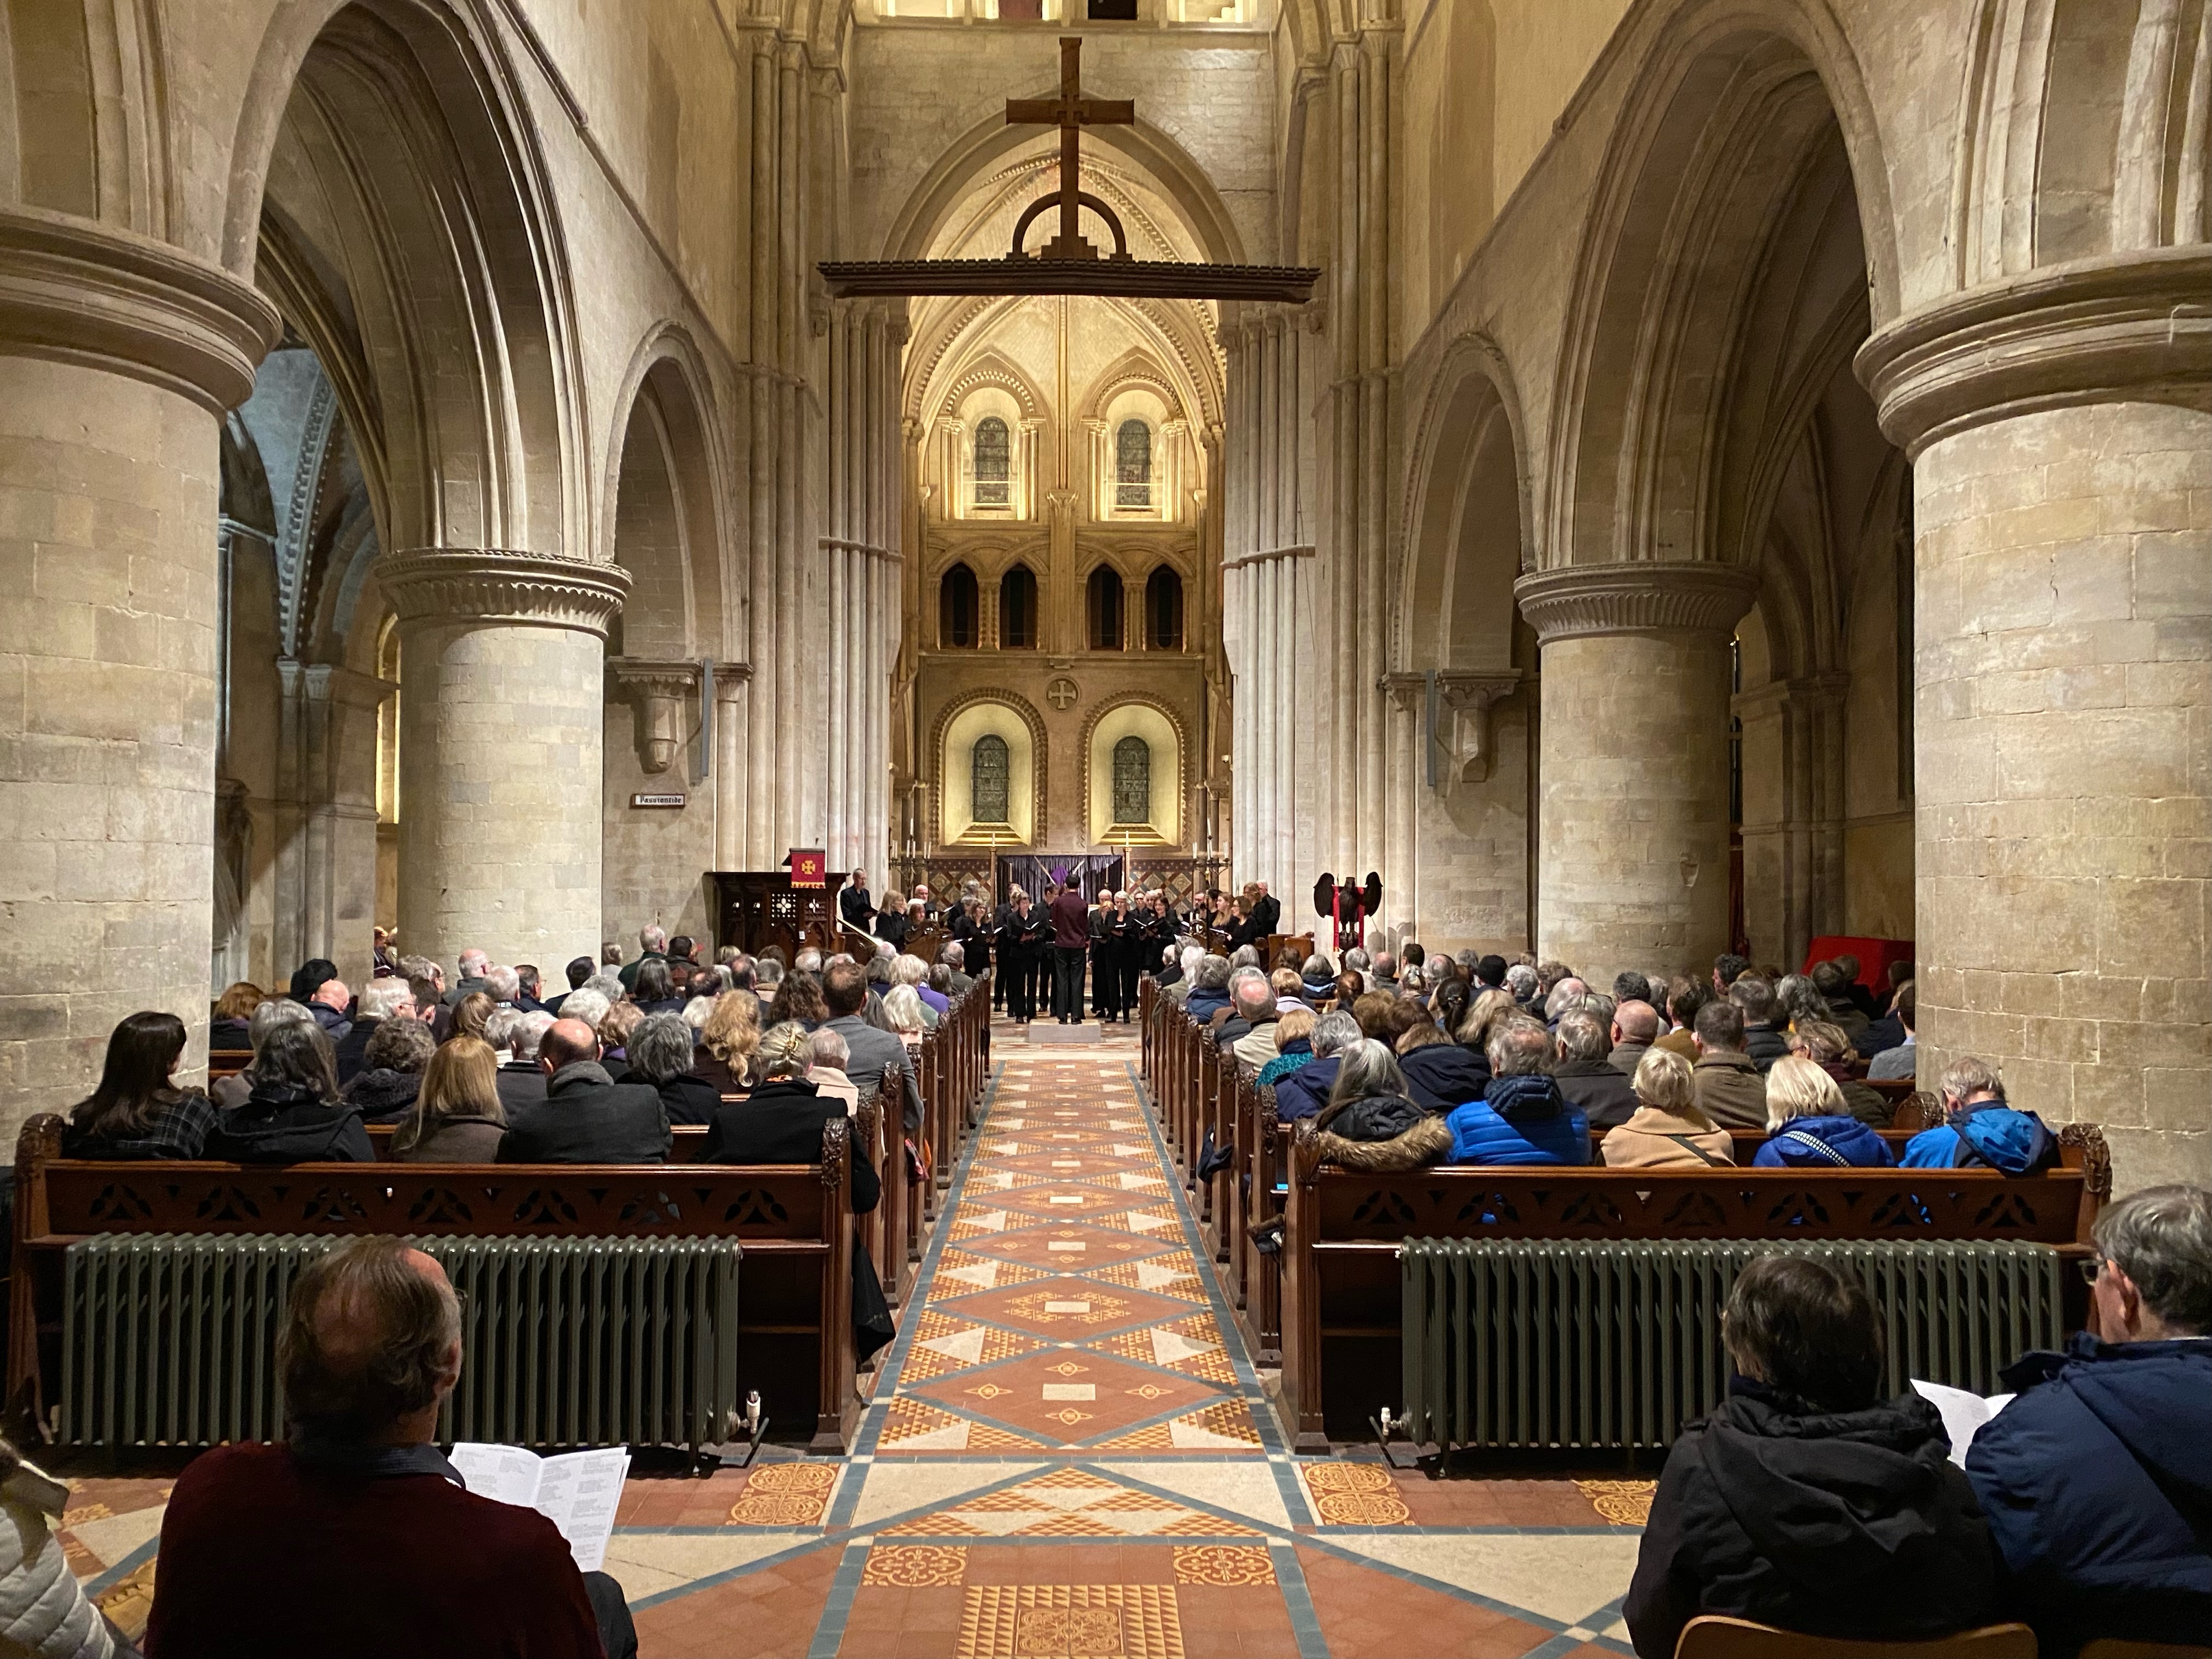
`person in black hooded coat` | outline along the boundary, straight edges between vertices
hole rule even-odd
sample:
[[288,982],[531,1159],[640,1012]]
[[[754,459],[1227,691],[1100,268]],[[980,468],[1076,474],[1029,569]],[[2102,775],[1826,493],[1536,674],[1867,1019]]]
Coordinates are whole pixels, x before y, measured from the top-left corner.
[[1735,1373],[1722,1406],[1674,1441],[1660,1480],[1622,1616],[1643,1659],[1671,1659],[1684,1626],[1701,1613],[1737,1617],[1805,1634],[1859,1640],[1929,1639],[1988,1622],[1996,1608],[1997,1564],[1988,1525],[1962,1471],[1950,1462],[1948,1439],[1935,1406],[1914,1393],[1880,1399],[1883,1363],[1874,1310],[1855,1275],[1813,1257],[1763,1255],[1738,1276],[1723,1318],[1723,1340]]
[[251,1091],[242,1104],[222,1111],[200,1153],[208,1160],[257,1164],[284,1164],[309,1162],[374,1162],[374,1152],[359,1111],[339,1097],[331,1040],[319,1027],[302,1021],[280,1024],[268,1033],[243,1078]]

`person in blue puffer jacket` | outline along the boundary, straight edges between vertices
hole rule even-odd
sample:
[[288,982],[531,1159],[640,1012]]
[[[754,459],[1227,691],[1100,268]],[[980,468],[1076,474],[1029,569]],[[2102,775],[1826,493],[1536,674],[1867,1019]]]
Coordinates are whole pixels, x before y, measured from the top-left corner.
[[2010,1602],[2035,1630],[2041,1654],[2069,1656],[2095,1638],[2203,1647],[2212,1625],[2212,1191],[2177,1184],[2138,1191],[2104,1208],[2092,1229],[2098,1257],[2093,1297],[2098,1336],[2078,1333],[2063,1354],[2032,1353],[2002,1375],[2016,1395],[1974,1434],[1964,1463],[2005,1568]]
[[1775,1061],[1765,1079],[1769,1138],[1750,1160],[1755,1167],[1893,1167],[1897,1160],[1878,1132],[1852,1115],[1837,1082],[1820,1065],[1793,1054]]
[[1516,1015],[1492,1035],[1487,1051],[1493,1075],[1484,1098],[1455,1107],[1444,1120],[1454,1137],[1449,1161],[1455,1164],[1587,1164],[1590,1156],[1587,1115],[1563,1097],[1548,1070],[1553,1045],[1549,1032],[1539,1020]]
[[1899,1164],[1907,1168],[1993,1167],[2012,1176],[2033,1174],[2054,1166],[2059,1161],[2057,1142],[2036,1114],[2008,1107],[1999,1075],[1987,1061],[1965,1055],[1944,1070],[1939,1086],[1947,1121],[1913,1137]]

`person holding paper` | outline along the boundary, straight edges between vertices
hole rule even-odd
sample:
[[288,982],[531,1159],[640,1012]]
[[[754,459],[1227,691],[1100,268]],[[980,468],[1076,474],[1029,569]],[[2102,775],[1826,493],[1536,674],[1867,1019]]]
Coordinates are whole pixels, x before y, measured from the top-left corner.
[[635,1630],[619,1586],[604,1573],[582,1573],[562,1531],[541,1512],[471,1492],[433,1443],[440,1407],[459,1378],[462,1349],[458,1299],[438,1263],[396,1238],[367,1237],[331,1251],[295,1279],[277,1352],[289,1421],[287,1444],[231,1444],[202,1455],[178,1479],[162,1522],[159,1570],[145,1647],[160,1659],[390,1658],[397,1654],[526,1655],[529,1659],[625,1659],[637,1651]]
[[1876,1315],[1856,1274],[1814,1256],[1765,1255],[1738,1276],[1723,1314],[1723,1340],[1733,1371],[1726,1400],[1675,1440],[1662,1474],[1623,1613],[1638,1655],[1670,1659],[1684,1625],[1702,1613],[1738,1617],[1809,1635],[1863,1640],[1930,1639],[1987,1622],[1996,1613],[1998,1563],[1965,1475],[1949,1461],[1949,1442],[1936,1406],[1915,1393],[1882,1399],[1883,1356]]
[[2017,1395],[1974,1433],[1964,1462],[2002,1559],[2014,1607],[2034,1626],[2042,1654],[2068,1656],[2096,1638],[2202,1647],[2212,1631],[2212,1193],[2199,1186],[2174,1185],[2140,1190],[2102,1209],[2094,1227],[2095,1335],[2077,1334],[2064,1354],[2031,1353],[2002,1375]]

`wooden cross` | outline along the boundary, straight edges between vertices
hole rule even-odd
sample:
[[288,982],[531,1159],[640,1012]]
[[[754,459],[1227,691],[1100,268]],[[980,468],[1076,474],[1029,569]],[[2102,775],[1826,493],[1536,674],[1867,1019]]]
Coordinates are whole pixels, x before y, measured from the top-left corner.
[[1064,36],[1060,40],[1061,77],[1060,95],[1057,99],[1009,100],[1006,106],[1006,124],[1056,125],[1060,131],[1058,234],[1041,251],[1046,259],[1090,259],[1098,258],[1097,251],[1079,234],[1079,132],[1085,125],[1133,125],[1135,119],[1133,101],[1084,97],[1080,86],[1079,65],[1081,39]]

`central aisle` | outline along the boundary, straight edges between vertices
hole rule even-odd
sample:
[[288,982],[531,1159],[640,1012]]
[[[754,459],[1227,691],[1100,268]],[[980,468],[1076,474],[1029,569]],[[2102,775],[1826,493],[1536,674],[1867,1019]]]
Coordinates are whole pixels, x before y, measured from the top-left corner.
[[629,1502],[607,1565],[630,1590],[647,1654],[969,1656],[1537,1655],[1626,1652],[1616,1620],[1648,1486],[1603,1480],[1425,1481],[1371,1460],[1301,1461],[1288,1457],[1139,1092],[1134,1038],[1119,1027],[1100,1045],[1031,1048],[1012,1027],[994,1032],[1000,1066],[983,1125],[957,1175],[849,1462],[781,1462],[751,1471],[732,1505],[731,1480],[658,1484]]

